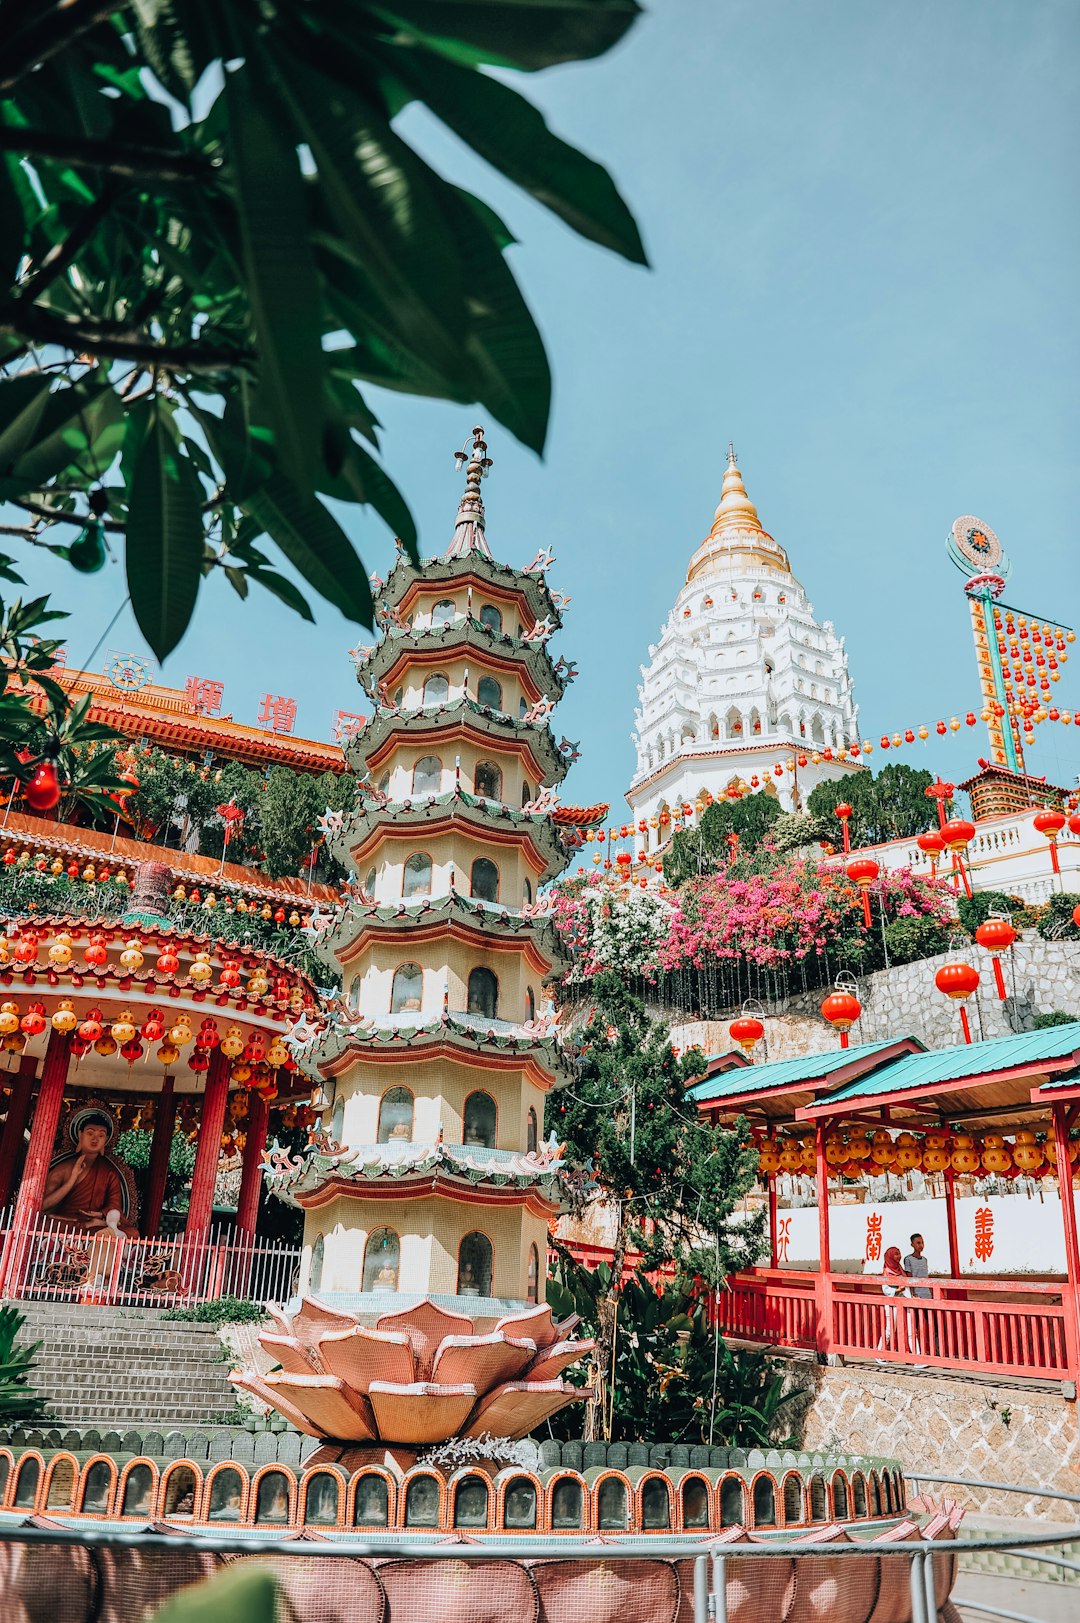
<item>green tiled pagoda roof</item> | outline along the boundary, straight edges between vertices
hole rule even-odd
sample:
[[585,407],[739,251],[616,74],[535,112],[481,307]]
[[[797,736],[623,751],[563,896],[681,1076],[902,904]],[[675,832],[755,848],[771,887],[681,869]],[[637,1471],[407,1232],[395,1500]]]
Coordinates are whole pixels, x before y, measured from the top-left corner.
[[882,1069],[843,1086],[830,1095],[830,1104],[860,1099],[885,1097],[892,1094],[960,1082],[977,1076],[1039,1066],[1044,1063],[1072,1060],[1080,1070],[1080,1021],[1068,1024],[932,1051],[905,1055]]
[[[707,1078],[688,1090],[688,1096],[700,1103],[788,1086],[804,1091],[815,1083],[827,1083],[833,1073],[874,1058],[886,1050],[896,1049],[895,1039],[890,1039],[860,1046],[815,1053],[763,1064],[738,1064],[719,1074]],[[730,1056],[711,1056],[710,1064],[716,1059]]]

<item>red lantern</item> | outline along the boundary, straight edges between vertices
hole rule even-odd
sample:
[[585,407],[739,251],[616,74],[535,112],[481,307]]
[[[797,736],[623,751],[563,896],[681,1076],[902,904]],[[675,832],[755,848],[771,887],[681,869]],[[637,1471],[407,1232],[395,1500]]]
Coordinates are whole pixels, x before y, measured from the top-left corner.
[[760,1019],[752,1016],[741,1016],[729,1024],[729,1035],[743,1050],[748,1056],[752,1056],[753,1050],[764,1035],[764,1026]]
[[14,948],[14,957],[22,964],[29,965],[36,962],[38,954],[38,940],[32,933],[21,935]]
[[954,818],[943,824],[940,830],[941,838],[946,849],[952,853],[954,869],[962,881],[966,895],[970,898],[972,893],[969,877],[963,859],[963,854],[975,835],[976,829],[974,823],[962,818]]
[[142,1036],[149,1042],[157,1042],[164,1036],[165,1024],[161,1011],[151,1008],[141,1028]]
[[850,838],[849,823],[853,813],[852,805],[842,802],[836,805],[834,809],[836,817],[841,820],[843,836],[843,848],[846,855],[850,850]]
[[851,1027],[860,1017],[862,1010],[861,1002],[851,993],[837,990],[825,998],[820,1009],[822,1017],[840,1033],[840,1047],[848,1048],[848,1033]]
[[979,973],[973,966],[960,962],[953,962],[944,965],[936,972],[935,983],[938,989],[951,999],[960,1003],[961,1022],[966,1044],[970,1044],[972,1040],[965,1002],[976,990],[980,981]]
[[100,1010],[95,1008],[88,1011],[86,1018],[79,1024],[77,1032],[78,1038],[88,1045],[93,1043],[101,1037],[103,1029]]
[[23,796],[29,805],[36,811],[46,811],[56,807],[61,795],[61,789],[55,766],[50,761],[43,761],[37,768],[23,790]]
[[175,975],[179,969],[179,958],[170,943],[162,951],[158,957],[155,966],[155,974],[165,979]]
[[1067,821],[1063,812],[1051,809],[1044,809],[1037,812],[1033,819],[1034,828],[1048,839],[1050,846],[1052,869],[1055,874],[1060,874],[1060,867],[1057,848],[1057,838]]
[[992,960],[996,986],[999,998],[1003,1001],[1007,997],[999,955],[1009,949],[1017,938],[1018,933],[1008,920],[1000,918],[989,918],[975,930],[975,940],[979,945],[992,954]]
[[[869,889],[878,877],[880,870],[879,864],[873,859],[866,857],[852,859],[846,866],[846,872],[849,879],[861,889],[865,927],[869,929],[872,923],[869,898]],[[844,823],[845,836],[848,824]]]
[[29,1004],[28,1012],[20,1020],[20,1029],[28,1037],[38,1036],[45,1028],[46,1023],[44,1010],[44,1006],[39,1002]]

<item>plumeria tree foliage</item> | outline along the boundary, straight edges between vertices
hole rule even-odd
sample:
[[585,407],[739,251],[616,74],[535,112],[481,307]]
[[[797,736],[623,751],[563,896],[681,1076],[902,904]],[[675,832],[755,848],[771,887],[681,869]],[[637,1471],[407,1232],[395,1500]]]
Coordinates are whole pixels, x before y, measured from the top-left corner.
[[91,571],[104,561],[106,542],[123,543],[134,615],[154,652],[164,658],[189,624],[202,575],[220,568],[243,598],[255,581],[311,619],[307,598],[271,564],[270,540],[310,587],[355,621],[372,623],[369,575],[325,500],[371,506],[415,555],[416,526],[377,457],[379,422],[361,390],[368,385],[463,402],[479,401],[529,447],[544,447],[551,381],[542,340],[505,257],[512,234],[485,202],[441,176],[402,136],[395,121],[404,108],[421,105],[503,175],[582,235],[640,264],[645,258],[635,223],[604,168],[556,136],[506,77],[596,56],[613,47],[638,15],[637,0],[117,0],[9,0],[0,78],[0,500],[15,504],[23,518],[9,527]]
[[889,764],[876,773],[863,772],[852,774],[840,782],[820,783],[808,796],[807,811],[822,822],[826,836],[839,848],[842,842],[841,824],[835,816],[836,804],[846,803],[853,807],[849,825],[852,846],[870,845],[910,837],[937,824],[936,803],[927,797],[926,790],[933,781],[931,772],[901,764]]
[[730,1273],[754,1263],[762,1253],[764,1214],[736,1216],[736,1207],[756,1179],[757,1159],[748,1130],[725,1131],[706,1122],[685,1098],[686,1087],[701,1075],[705,1060],[699,1049],[677,1055],[664,1025],[651,1019],[616,970],[601,970],[589,988],[595,1006],[579,1037],[575,1082],[550,1097],[548,1124],[576,1159],[589,1162],[614,1214],[614,1252],[606,1283],[596,1302],[597,1342],[593,1383],[596,1395],[589,1408],[586,1434],[595,1437],[611,1428],[607,1389],[624,1266],[629,1252],[638,1252],[643,1273],[665,1269],[697,1279],[705,1289],[720,1284]]

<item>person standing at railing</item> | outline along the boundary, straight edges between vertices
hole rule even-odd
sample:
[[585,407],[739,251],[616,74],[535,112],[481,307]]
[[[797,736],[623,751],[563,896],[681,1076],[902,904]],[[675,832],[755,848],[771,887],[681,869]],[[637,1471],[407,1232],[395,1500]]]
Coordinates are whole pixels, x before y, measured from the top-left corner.
[[[920,1233],[913,1233],[910,1237],[911,1252],[903,1260],[903,1271],[911,1278],[927,1278],[929,1274],[929,1262],[925,1255],[925,1239]],[[911,1293],[915,1298],[931,1299],[932,1291],[929,1287],[912,1286]]]
[[[882,1290],[883,1296],[890,1297],[908,1294],[909,1282],[902,1264],[901,1253],[897,1246],[886,1249],[883,1261]],[[884,1309],[884,1328],[876,1350],[898,1350],[897,1337],[897,1314],[895,1309],[887,1304]]]

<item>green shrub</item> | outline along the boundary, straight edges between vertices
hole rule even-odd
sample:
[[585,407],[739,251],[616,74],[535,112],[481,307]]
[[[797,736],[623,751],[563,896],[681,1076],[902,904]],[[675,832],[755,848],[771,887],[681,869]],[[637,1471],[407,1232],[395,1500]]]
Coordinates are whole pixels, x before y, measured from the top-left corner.
[[885,939],[890,963],[901,964],[932,957],[946,950],[949,936],[948,928],[941,921],[927,916],[898,918],[888,923],[885,928]]
[[1033,1029],[1042,1029],[1074,1024],[1076,1020],[1075,1016],[1059,1010],[1038,1013],[1033,1019]]
[[27,1383],[41,1342],[19,1347],[14,1344],[26,1322],[26,1316],[13,1306],[5,1306],[0,1309],[0,1422],[23,1422],[44,1418],[45,1407],[42,1396]]
[[211,1324],[242,1323],[260,1322],[266,1318],[265,1308],[259,1303],[227,1295],[202,1303],[194,1307],[172,1309],[162,1314],[162,1319]]
[[1073,893],[1053,894],[1043,909],[1037,925],[1038,934],[1045,940],[1080,940],[1080,931],[1073,919],[1074,909],[1080,905],[1080,895]]

